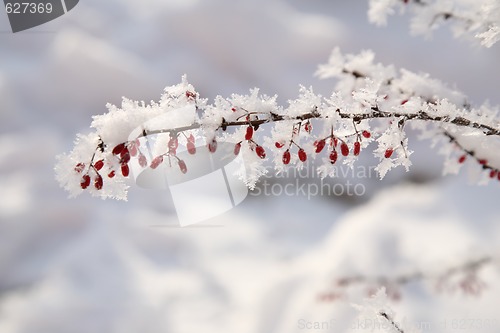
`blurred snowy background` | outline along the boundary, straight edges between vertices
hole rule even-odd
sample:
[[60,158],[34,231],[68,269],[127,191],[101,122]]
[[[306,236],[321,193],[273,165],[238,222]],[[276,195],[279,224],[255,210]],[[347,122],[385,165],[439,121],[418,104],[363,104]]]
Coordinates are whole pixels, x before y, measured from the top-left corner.
[[[357,313],[349,304],[365,297],[365,287],[334,303],[318,301],[318,295],[332,288],[334,278],[353,275],[395,275],[418,270],[441,270],[473,258],[498,253],[500,234],[499,185],[469,186],[466,171],[457,177],[441,177],[441,158],[423,142],[412,141],[414,167],[410,173],[396,172],[382,182],[366,179],[367,194],[361,198],[250,196],[241,206],[203,225],[179,229],[169,193],[132,188],[127,202],[102,201],[84,196],[70,200],[54,181],[53,167],[56,155],[70,149],[76,132],[87,132],[92,115],[105,112],[105,103],[120,103],[122,95],[137,100],[158,99],[164,86],[178,83],[185,72],[203,97],[244,93],[256,86],[269,95],[278,94],[280,103],[296,97],[299,84],[313,85],[316,91],[328,96],[335,82],[318,80],[312,76],[318,64],[325,62],[335,45],[351,54],[367,48],[375,51],[378,61],[429,74],[464,91],[475,105],[487,100],[500,105],[500,46],[487,49],[453,38],[446,28],[436,32],[431,40],[409,36],[406,18],[394,17],[387,28],[377,28],[366,22],[367,1],[303,0],[275,1],[125,0],[85,0],[67,15],[38,28],[17,34],[10,33],[6,15],[0,15],[0,333],[173,332],[348,332]],[[498,317],[500,288],[498,268],[489,265],[480,275],[488,287],[479,298],[457,293],[437,294],[431,283],[414,283],[403,288],[403,298],[392,306],[411,323],[431,323],[424,331],[498,332],[500,323],[487,324]],[[331,322],[329,329],[309,330],[300,323]],[[481,323],[457,326],[452,323],[473,318]]]

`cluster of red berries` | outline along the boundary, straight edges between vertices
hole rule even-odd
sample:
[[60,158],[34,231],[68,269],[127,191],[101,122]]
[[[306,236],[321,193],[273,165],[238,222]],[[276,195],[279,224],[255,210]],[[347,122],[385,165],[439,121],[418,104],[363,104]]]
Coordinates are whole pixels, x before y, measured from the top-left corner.
[[[180,170],[183,174],[187,173],[187,166],[184,160],[181,160],[177,155],[177,150],[179,145],[178,136],[174,134],[171,136],[169,141],[167,145],[168,147],[168,152],[160,155],[154,158],[149,166],[153,169],[155,169],[163,162],[165,154],[169,157],[174,157],[177,161],[178,166]],[[186,148],[190,154],[196,154],[195,138],[191,133],[190,136],[186,137],[187,141]]]
[[[313,145],[317,154],[321,153],[326,146],[329,140],[329,160],[331,164],[335,164],[338,159],[338,153],[336,148],[339,146],[339,138],[332,134],[325,138],[317,140],[313,143]],[[292,144],[294,144],[298,147],[297,156],[301,162],[307,162],[307,154],[304,149],[291,140],[288,145],[288,148],[283,152],[282,159],[283,164],[288,165],[291,159],[291,154],[290,149]],[[348,156],[350,152],[348,144],[345,141],[341,140],[340,149],[340,153],[344,156]],[[353,151],[354,156],[359,156],[361,149],[361,144],[359,140],[354,143],[352,153]],[[360,134],[367,139],[371,137],[371,133],[365,130]],[[286,143],[280,142],[275,142],[276,148],[280,149],[284,147]],[[307,125],[311,126],[309,122],[307,122],[305,127],[308,131]]]
[[[253,134],[254,136],[255,129],[252,125],[248,125],[245,132],[245,139],[249,144],[250,149],[255,151],[258,157],[262,159],[266,158],[266,153],[264,147],[261,147],[263,146],[257,144],[253,139]],[[237,143],[236,142],[234,149],[234,154],[237,155],[240,153],[242,141],[241,141]]]

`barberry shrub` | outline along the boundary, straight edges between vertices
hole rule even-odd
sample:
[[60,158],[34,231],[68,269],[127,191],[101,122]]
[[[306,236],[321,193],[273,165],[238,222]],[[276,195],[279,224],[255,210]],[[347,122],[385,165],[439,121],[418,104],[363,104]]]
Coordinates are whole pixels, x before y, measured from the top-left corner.
[[[182,173],[189,173],[190,167],[177,153],[180,148],[195,156],[201,148],[215,154],[220,142],[234,144],[234,154],[241,156],[238,175],[251,190],[271,165],[277,173],[291,167],[301,167],[303,163],[314,159],[318,174],[324,177],[334,174],[334,165],[340,163],[352,167],[361,154],[371,151],[378,161],[376,169],[382,179],[390,169],[400,166],[409,171],[412,152],[408,145],[407,130],[411,128],[420,132],[419,139],[430,139],[433,146],[439,146],[439,151],[445,158],[444,173],[457,173],[463,165],[468,164],[480,171],[479,184],[494,178],[500,180],[500,158],[498,154],[500,129],[498,109],[487,104],[475,107],[470,104],[464,94],[425,74],[419,74],[374,62],[374,52],[364,51],[356,55],[344,55],[336,48],[326,64],[320,66],[316,74],[322,79],[337,78],[337,83],[331,96],[325,97],[314,93],[312,88],[301,87],[297,98],[284,106],[277,105],[276,98],[261,94],[258,89],[252,89],[248,95],[233,95],[228,98],[217,96],[212,103],[201,97],[184,75],[181,83],[166,88],[160,100],[149,104],[123,99],[121,107],[109,105],[107,114],[95,116],[91,125],[93,132],[77,136],[74,149],[70,153],[60,155],[55,169],[58,181],[73,197],[85,191],[102,198],[126,199],[128,186],[126,180],[131,174],[131,170],[163,167],[176,168]],[[451,22],[457,35],[473,35],[480,39],[484,46],[490,47],[500,39],[500,3],[495,0],[463,0],[455,4],[442,0],[369,0],[369,20],[377,24],[386,24],[388,15],[409,10],[413,14],[411,32],[427,34],[445,21]],[[179,123],[183,125],[162,128],[162,122],[156,120],[166,116],[171,124]],[[152,148],[145,140],[153,136],[157,136]],[[184,114],[178,110],[193,110],[189,115]],[[263,126],[271,129],[262,132]]]
[[[480,183],[492,178],[500,178],[499,168],[500,162],[497,152],[500,132],[498,109],[485,104],[478,107],[471,106],[464,95],[426,74],[419,74],[374,62],[374,54],[368,50],[356,55],[344,55],[336,48],[327,63],[319,67],[317,74],[320,78],[336,78],[338,82],[332,95],[326,98],[314,93],[312,88],[301,87],[298,98],[290,101],[287,107],[277,105],[276,98],[260,94],[256,88],[247,95],[233,95],[228,98],[218,96],[212,104],[200,96],[184,76],[181,83],[166,88],[159,102],[149,104],[124,99],[121,106],[108,105],[108,113],[94,117],[92,124],[93,133],[78,136],[74,148],[70,153],[59,156],[56,168],[58,180],[73,196],[85,191],[100,197],[126,199],[127,185],[125,180],[130,174],[130,162],[142,168],[157,168],[161,163],[185,173],[189,172],[189,166],[176,155],[180,145],[194,156],[199,148],[215,152],[220,141],[234,143],[234,154],[243,156],[239,176],[251,189],[266,171],[266,161],[271,162],[276,172],[315,159],[318,173],[324,178],[333,172],[333,165],[340,163],[353,167],[360,154],[371,151],[378,161],[376,169],[382,179],[390,169],[401,166],[409,170],[412,152],[408,146],[407,127],[420,132],[419,137],[431,139],[433,145],[441,144],[439,152],[445,156],[444,173],[457,173],[464,164],[474,165],[484,171]],[[184,108],[196,110],[189,125],[176,128],[161,128],[151,125],[151,121],[164,114],[172,118],[179,117],[179,112],[171,112]],[[141,148],[141,142],[153,135],[163,135],[164,139],[155,141],[154,154]],[[267,136],[260,133],[262,127],[272,127]],[[206,147],[196,147],[195,142],[205,142]],[[137,128],[141,129],[135,137],[129,137]]]

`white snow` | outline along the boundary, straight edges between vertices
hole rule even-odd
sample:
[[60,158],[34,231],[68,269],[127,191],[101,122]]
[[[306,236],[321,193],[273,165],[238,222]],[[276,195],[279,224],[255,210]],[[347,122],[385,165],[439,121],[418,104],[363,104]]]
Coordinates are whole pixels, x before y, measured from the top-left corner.
[[[131,188],[128,202],[103,201],[84,195],[70,200],[54,179],[55,155],[71,149],[75,132],[88,132],[91,115],[104,113],[106,103],[120,104],[124,95],[136,100],[158,99],[164,86],[175,84],[185,72],[202,96],[244,94],[257,85],[263,94],[278,94],[280,105],[297,96],[298,85],[313,86],[315,93],[330,96],[334,81],[318,80],[311,76],[335,46],[352,53],[371,48],[380,62],[427,74],[456,86],[478,104],[488,97],[493,105],[500,103],[498,92],[498,44],[477,51],[447,35],[436,34],[432,42],[408,36],[407,23],[391,16],[388,29],[373,28],[366,20],[367,3],[321,1],[313,2],[261,0],[243,3],[227,0],[146,2],[82,0],[70,13],[38,29],[53,33],[0,34],[0,262],[0,333],[133,332],[319,332],[302,328],[301,323],[334,322],[329,331],[360,331],[357,311],[350,304],[362,304],[369,286],[351,286],[345,298],[332,303],[320,301],[318,295],[331,290],[336,278],[361,274],[390,276],[420,270],[434,274],[469,259],[498,254],[500,237],[497,181],[484,186],[468,185],[467,172],[441,178],[442,162],[426,141],[410,141],[413,165],[410,173],[391,171],[384,181],[365,179],[368,194],[359,200],[345,198],[251,197],[225,215],[189,228],[179,228],[169,192]],[[448,331],[467,320],[464,332],[498,332],[499,264],[480,271],[488,289],[479,297],[435,292],[433,280],[404,286],[402,301],[390,304],[398,319],[405,318],[411,323],[431,322],[430,332]],[[317,26],[310,27],[308,21],[320,17]],[[425,181],[417,185],[409,180]]]

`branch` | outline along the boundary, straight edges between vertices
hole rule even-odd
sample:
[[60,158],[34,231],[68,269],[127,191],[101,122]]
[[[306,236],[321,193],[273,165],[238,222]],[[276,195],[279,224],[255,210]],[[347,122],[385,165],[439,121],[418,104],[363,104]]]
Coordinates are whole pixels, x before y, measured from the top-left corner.
[[424,34],[428,33],[435,27],[439,19],[454,23],[455,30],[473,33],[475,37],[481,40],[481,44],[487,47],[490,47],[500,40],[500,6],[496,0],[487,0],[475,2],[456,4],[451,5],[445,1],[437,0],[432,1],[416,0],[401,0],[397,3],[383,2],[379,0],[370,0],[369,18],[373,22],[379,24],[385,24],[387,20],[387,16],[391,14],[395,11],[395,7],[399,7],[402,13],[407,8],[411,8],[414,16],[412,22],[412,32],[419,34]]
[[489,256],[485,256],[477,259],[467,261],[459,265],[451,267],[437,274],[423,271],[416,271],[409,273],[396,276],[378,276],[372,277],[361,275],[339,278],[334,283],[336,287],[333,291],[323,293],[318,297],[322,301],[332,301],[344,296],[348,288],[356,286],[364,286],[369,288],[370,295],[373,290],[384,286],[387,290],[388,296],[394,300],[398,300],[401,296],[399,289],[403,286],[410,283],[428,280],[435,280],[438,290],[449,289],[454,290],[455,286],[446,288],[446,284],[454,278],[459,279],[458,286],[463,292],[471,294],[479,294],[485,285],[477,280],[477,275],[481,269],[493,263],[493,258]]
[[[275,97],[261,96],[256,89],[246,96],[234,95],[226,99],[218,96],[213,105],[209,105],[184,78],[181,84],[167,88],[160,102],[149,105],[124,99],[121,109],[111,105],[107,114],[95,117],[92,126],[97,131],[87,136],[80,136],[72,153],[61,157],[56,169],[59,182],[75,196],[85,190],[96,196],[125,198],[126,186],[123,180],[130,176],[130,163],[136,163],[142,168],[156,168],[165,160],[185,174],[191,168],[177,154],[178,146],[185,146],[189,154],[196,154],[196,149],[207,149],[213,153],[217,148],[217,141],[234,143],[234,154],[242,154],[243,162],[253,166],[239,175],[251,189],[263,172],[262,162],[272,153],[276,169],[302,163],[316,156],[324,156],[318,172],[323,175],[328,175],[333,164],[339,161],[352,167],[358,156],[373,142],[379,143],[373,153],[380,162],[376,169],[382,178],[391,168],[401,165],[408,169],[411,164],[405,129],[405,124],[413,124],[429,137],[444,136],[455,147],[462,151],[462,155],[455,157],[457,164],[463,163],[463,155],[470,156],[485,169],[497,175],[499,166],[490,164],[472,148],[465,149],[461,135],[472,131],[486,138],[500,136],[500,123],[495,116],[496,110],[483,107],[474,110],[461,93],[449,89],[439,81],[403,70],[397,76],[392,68],[373,63],[372,53],[342,56],[337,49],[332,54],[329,64],[321,66],[317,73],[323,78],[336,77],[341,88],[328,99],[313,93],[312,89],[301,88],[299,97],[286,107],[278,106]],[[190,125],[162,128],[154,124],[156,117],[166,115],[174,124],[177,117],[184,117],[175,110],[194,110]],[[262,125],[273,125],[268,141],[261,142],[256,133]],[[159,136],[165,137],[148,150],[140,141]],[[195,147],[197,140],[203,140],[208,148]],[[143,129],[132,136],[135,127]],[[420,124],[429,124],[431,128],[422,128]],[[320,125],[313,131],[313,121]],[[440,94],[428,94],[429,90]],[[111,182],[120,186],[108,186]]]
[[379,312],[379,316],[383,318],[388,321],[391,326],[398,332],[401,333],[405,333],[403,329],[394,321],[394,319],[385,312],[384,311],[380,311],[382,312]]

